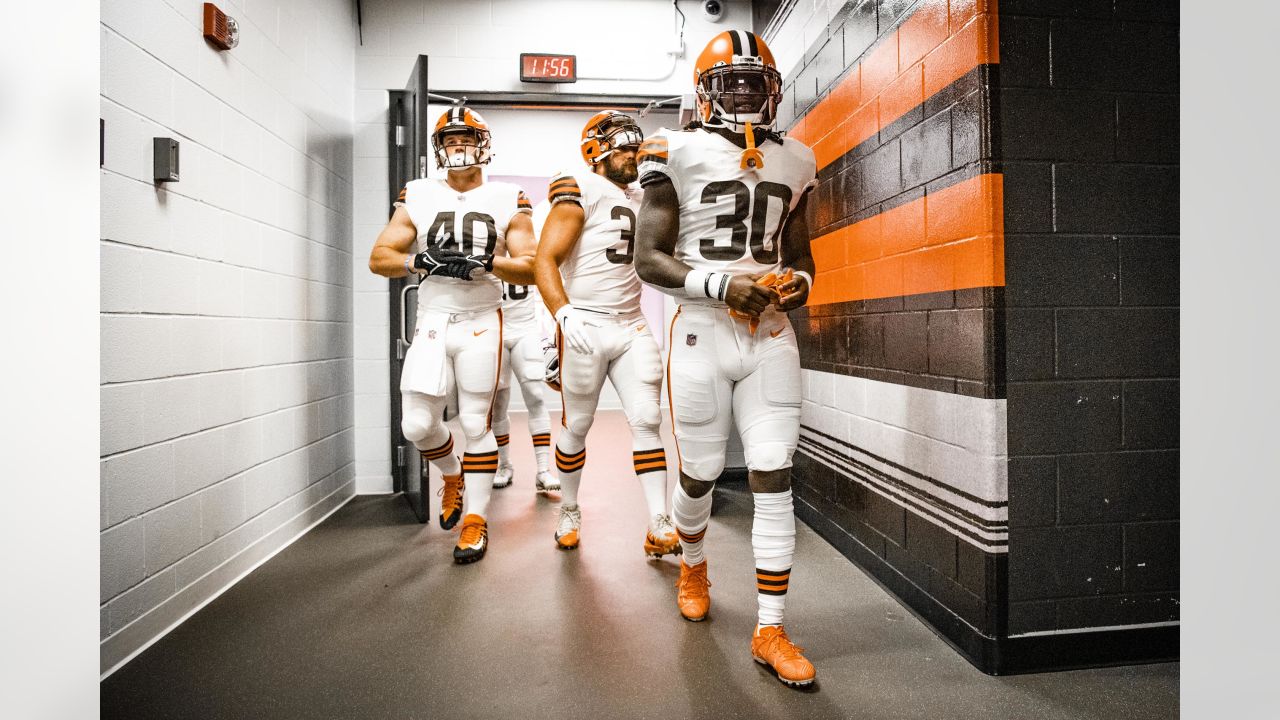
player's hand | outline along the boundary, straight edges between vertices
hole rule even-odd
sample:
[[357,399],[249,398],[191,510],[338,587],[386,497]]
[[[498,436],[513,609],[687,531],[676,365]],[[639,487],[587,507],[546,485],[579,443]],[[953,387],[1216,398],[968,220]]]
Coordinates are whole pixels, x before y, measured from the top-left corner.
[[755,282],[764,275],[736,275],[731,278],[725,294],[725,302],[733,309],[750,316],[758,317],[774,299],[774,295],[771,289]]
[[810,285],[803,275],[792,274],[792,279],[785,283],[778,285],[776,289],[780,296],[777,303],[779,311],[786,312],[805,305],[810,291]]
[[486,272],[492,272],[494,260],[493,254],[483,254],[481,255],[475,255],[467,256],[467,260],[474,264],[473,266]]
[[428,248],[414,256],[412,265],[416,270],[424,273],[429,276],[448,276],[457,277],[456,270],[452,273],[450,266],[461,260],[465,260],[466,256],[458,251],[435,248]]
[[556,312],[555,317],[568,348],[581,354],[593,354],[594,346],[587,328],[587,322],[581,311],[579,311],[570,304],[565,304]]

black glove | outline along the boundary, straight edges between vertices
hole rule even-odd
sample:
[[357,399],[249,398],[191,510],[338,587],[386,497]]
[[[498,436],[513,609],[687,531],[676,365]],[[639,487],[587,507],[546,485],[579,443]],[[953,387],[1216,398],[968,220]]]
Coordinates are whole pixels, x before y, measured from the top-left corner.
[[493,268],[493,264],[494,256],[491,254],[484,254],[482,255],[474,255],[468,256],[468,260],[475,262],[487,272],[491,272]]
[[450,272],[450,266],[460,261],[466,261],[466,256],[458,251],[435,248],[430,248],[415,255],[412,263],[414,268],[421,271],[430,276],[458,276]]

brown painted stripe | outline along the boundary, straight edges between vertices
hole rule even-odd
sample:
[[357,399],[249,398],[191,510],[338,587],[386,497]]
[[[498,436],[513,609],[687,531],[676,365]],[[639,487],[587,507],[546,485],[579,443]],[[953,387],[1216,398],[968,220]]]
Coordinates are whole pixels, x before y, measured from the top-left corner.
[[834,161],[977,66],[999,63],[998,28],[995,0],[975,0],[949,8],[946,0],[925,0],[898,28],[879,40],[860,62],[852,66],[830,92],[793,125],[787,134],[808,144],[814,151],[819,170]]
[[704,525],[703,529],[693,533],[686,533],[678,528],[677,529],[677,534],[682,541],[689,542],[700,542],[704,537],[707,529]]
[[1004,286],[1003,180],[1001,175],[988,172],[813,239],[811,245],[817,272],[808,305],[813,306],[840,302],[973,288]]

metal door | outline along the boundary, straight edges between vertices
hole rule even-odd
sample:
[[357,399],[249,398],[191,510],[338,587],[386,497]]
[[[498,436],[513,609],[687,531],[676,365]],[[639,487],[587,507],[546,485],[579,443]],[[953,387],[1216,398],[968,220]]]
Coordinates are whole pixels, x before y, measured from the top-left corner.
[[[418,275],[408,277],[389,280],[390,344],[390,434],[394,489],[405,497],[419,522],[427,523],[429,516],[429,464],[422,463],[417,449],[401,433],[400,376],[416,322]],[[427,116],[427,56],[420,55],[403,91],[390,91],[388,120],[389,168],[389,215],[400,191],[409,180],[425,176],[426,155],[429,151],[430,122]]]

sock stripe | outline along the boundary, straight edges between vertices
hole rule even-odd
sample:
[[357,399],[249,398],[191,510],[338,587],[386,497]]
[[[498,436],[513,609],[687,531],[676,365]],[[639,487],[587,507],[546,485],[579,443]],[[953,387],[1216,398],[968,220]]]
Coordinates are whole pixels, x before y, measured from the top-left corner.
[[498,455],[496,451],[484,453],[464,453],[462,465],[464,472],[496,472],[498,461]]
[[633,460],[636,461],[661,459],[665,461],[665,450],[660,448],[655,450],[635,451],[633,453]]
[[760,594],[775,596],[786,595],[789,585],[790,568],[782,570],[767,570],[756,567],[757,589]]
[[665,460],[655,462],[635,463],[634,468],[637,475],[651,472],[664,471],[668,468],[667,467]]
[[792,569],[776,570],[767,570],[756,568],[756,575],[762,579],[784,579],[788,577]]
[[496,442],[499,447],[503,447],[509,444],[510,438],[510,434],[505,434],[501,435],[495,435]]
[[683,542],[694,543],[702,541],[705,535],[707,528],[704,526],[701,530],[691,533],[687,533],[677,527],[677,533],[679,537]]
[[436,448],[419,452],[426,460],[435,460],[449,455],[453,450],[454,445],[452,436],[450,435],[444,444]]
[[585,458],[571,462],[557,458],[556,466],[562,472],[573,472],[582,469],[585,465]]
[[783,596],[787,594],[787,588],[783,587],[779,589],[769,588],[763,587],[758,585],[758,593],[763,595],[778,596]]
[[550,445],[550,433],[540,433],[532,436],[532,442],[534,447],[546,447]]

